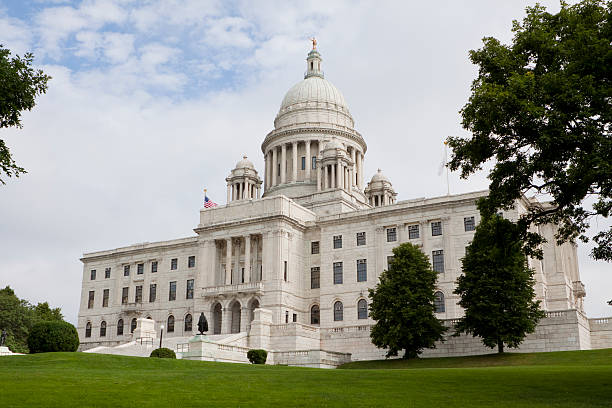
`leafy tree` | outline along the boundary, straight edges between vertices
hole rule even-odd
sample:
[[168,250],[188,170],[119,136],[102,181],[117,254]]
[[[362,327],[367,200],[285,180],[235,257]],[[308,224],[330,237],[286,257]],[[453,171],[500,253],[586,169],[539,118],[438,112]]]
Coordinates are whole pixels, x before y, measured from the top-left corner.
[[418,247],[409,243],[405,243],[393,249],[394,256],[389,268],[381,274],[379,282],[375,288],[369,290],[369,296],[372,300],[370,306],[370,317],[376,321],[371,331],[371,339],[374,345],[380,348],[388,348],[387,357],[397,356],[399,351],[405,350],[404,358],[413,358],[418,356],[424,348],[434,348],[437,340],[443,341],[443,333],[447,330],[434,315],[434,292],[437,275],[432,269],[428,258]]
[[[561,242],[578,238],[587,243],[586,231],[592,216],[608,217],[612,210],[612,105],[611,101],[612,89],[612,1],[586,0],[571,6],[563,2],[558,14],[550,14],[540,5],[528,8],[523,22],[513,21],[513,41],[509,46],[492,37],[483,38],[484,48],[470,51],[470,60],[480,68],[468,102],[461,110],[463,127],[473,133],[470,139],[451,137],[448,142],[453,151],[449,167],[453,170],[461,169],[461,177],[466,178],[491,159],[494,164],[488,176],[490,180],[490,193],[484,205],[492,212],[499,208],[510,208],[521,195],[537,194],[552,197],[551,205],[534,205],[519,221],[529,254],[540,257],[542,237],[527,230],[533,224],[554,223],[560,225],[556,239]],[[612,261],[612,229],[599,231],[594,237],[596,245],[591,254],[596,259]],[[584,203],[585,197],[594,200],[592,208]]]
[[[11,52],[0,44],[0,128],[15,127],[21,127],[21,113],[25,110],[31,110],[35,105],[35,97],[46,92],[48,79],[52,79],[40,70],[32,69],[33,55],[29,52],[22,57],[16,56],[11,58]],[[2,177],[4,173],[7,177],[18,176],[26,171],[17,165],[4,141],[0,138],[0,184],[6,184]]]
[[35,306],[31,305],[27,300],[19,299],[11,288],[8,286],[0,290],[0,330],[5,329],[7,332],[7,345],[13,352],[28,353],[27,339],[31,329],[35,324],[44,321],[64,321],[60,308],[51,309],[46,301]]
[[267,351],[262,349],[252,349],[247,352],[247,357],[252,364],[265,364],[265,363],[267,359]]
[[457,280],[457,286],[454,293],[460,295],[459,305],[465,309],[465,316],[457,323],[455,336],[461,333],[470,333],[475,337],[481,337],[484,344],[491,348],[497,346],[499,354],[503,352],[505,344],[512,348],[518,347],[528,333],[534,332],[538,321],[545,315],[539,308],[539,301],[535,301],[533,270],[528,267],[519,225],[495,215],[484,215],[476,229],[473,241],[467,248],[466,255],[462,260],[463,273]]
[[151,352],[150,357],[161,358],[165,358],[176,359],[176,355],[174,351],[170,349],[166,348],[157,348]]

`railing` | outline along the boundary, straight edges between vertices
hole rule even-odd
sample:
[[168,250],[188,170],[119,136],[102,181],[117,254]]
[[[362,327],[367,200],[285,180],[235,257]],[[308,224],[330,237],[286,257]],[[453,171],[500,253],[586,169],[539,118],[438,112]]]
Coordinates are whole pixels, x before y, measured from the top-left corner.
[[202,297],[213,296],[222,293],[252,292],[263,291],[263,282],[247,282],[249,283],[244,283],[229,285],[224,285],[209,287],[202,288]]
[[175,351],[178,353],[184,353],[189,351],[189,343],[178,343],[180,344],[176,344]]
[[222,344],[217,344],[217,348],[218,350],[234,352],[242,352],[247,353],[250,349],[246,347],[237,346]]
[[135,312],[141,310],[142,306],[142,303],[131,302],[129,303],[123,303],[121,306],[122,311],[127,312]]
[[141,345],[149,345],[153,346],[153,341],[154,339],[150,337],[140,337],[135,340],[135,342],[140,344]]
[[566,317],[566,311],[552,311],[550,312],[546,312],[546,317],[549,318],[562,317]]
[[593,319],[589,319],[590,322],[594,324],[598,324],[600,325],[612,323],[612,318],[597,318]]
[[323,329],[321,330],[325,331],[329,333],[335,333],[356,332],[367,332],[371,330],[371,325],[361,325],[357,326],[353,326],[339,327]]

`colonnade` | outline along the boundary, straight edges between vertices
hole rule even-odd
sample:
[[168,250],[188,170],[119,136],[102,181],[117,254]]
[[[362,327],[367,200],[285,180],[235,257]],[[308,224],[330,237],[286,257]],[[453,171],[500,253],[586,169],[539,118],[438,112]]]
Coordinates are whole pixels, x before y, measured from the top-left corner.
[[232,182],[228,182],[227,187],[227,201],[228,203],[232,201],[250,199],[259,199],[260,197],[261,182],[258,183],[247,178],[237,181]]
[[[229,237],[225,239],[225,270],[220,270],[220,276],[221,281],[216,284],[222,284],[229,285],[261,280],[261,263],[258,261],[261,255],[259,247],[262,239],[261,235],[248,235],[238,237]],[[218,256],[219,262],[219,268],[221,268],[222,261],[221,256]],[[242,257],[242,248],[244,248],[244,257]]]
[[[265,164],[264,184],[266,190],[278,185],[298,182],[298,150],[300,144],[304,144],[303,156],[306,161],[302,180],[309,181],[312,176],[312,171],[316,171],[318,190],[330,188],[347,188],[354,185],[363,190],[363,164],[364,156],[363,152],[355,148],[350,147],[350,154],[353,165],[335,163],[336,168],[332,169],[330,165],[320,165],[321,141],[317,140],[302,140],[289,142],[274,146],[264,154]],[[291,174],[287,175],[288,165],[288,149],[291,149]],[[313,141],[317,146],[317,154],[311,154],[314,150]],[[315,169],[312,169],[314,156],[316,163]],[[322,172],[327,171],[327,178]],[[325,183],[326,179],[328,184],[322,184],[321,180]],[[329,176],[333,171],[330,181]]]

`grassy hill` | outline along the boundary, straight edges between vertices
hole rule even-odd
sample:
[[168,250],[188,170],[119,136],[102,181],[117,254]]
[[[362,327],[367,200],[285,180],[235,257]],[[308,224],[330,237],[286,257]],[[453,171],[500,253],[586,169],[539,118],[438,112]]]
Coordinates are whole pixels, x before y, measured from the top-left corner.
[[612,349],[609,350],[494,356],[352,363],[339,370],[312,369],[276,366],[259,366],[74,353],[57,353],[22,356],[0,357],[0,407],[38,406],[51,407],[230,407],[274,406],[279,407],[473,407],[612,407]]

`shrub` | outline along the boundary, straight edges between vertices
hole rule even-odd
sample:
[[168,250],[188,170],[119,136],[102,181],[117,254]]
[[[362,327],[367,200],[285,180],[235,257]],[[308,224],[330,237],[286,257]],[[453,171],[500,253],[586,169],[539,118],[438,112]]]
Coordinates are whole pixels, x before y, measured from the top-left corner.
[[43,321],[34,325],[30,331],[27,341],[30,353],[54,352],[72,352],[76,351],[79,345],[79,340],[76,328],[70,323],[63,321]]
[[160,348],[153,350],[150,355],[150,357],[165,358],[176,359],[176,356],[174,351],[170,349],[166,348]]
[[262,349],[252,349],[247,352],[247,357],[251,363],[256,364],[265,364],[267,357],[267,351]]

